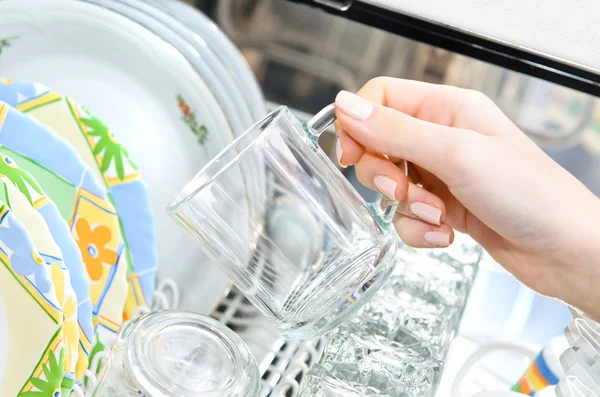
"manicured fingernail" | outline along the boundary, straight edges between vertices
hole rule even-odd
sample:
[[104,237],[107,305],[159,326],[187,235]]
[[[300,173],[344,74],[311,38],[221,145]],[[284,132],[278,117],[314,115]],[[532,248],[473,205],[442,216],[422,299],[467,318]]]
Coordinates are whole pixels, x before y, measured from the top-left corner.
[[435,246],[442,247],[446,247],[450,245],[450,233],[442,231],[432,231],[424,234],[424,240],[428,243]]
[[395,200],[395,193],[397,185],[396,181],[386,176],[376,176],[373,181],[375,185],[379,192],[390,198]]
[[337,158],[339,165],[343,168],[347,168],[347,166],[346,165],[342,163],[341,159],[343,154],[343,149],[339,138],[338,136],[336,143],[336,152]]
[[335,103],[336,107],[354,119],[363,121],[368,119],[374,109],[372,103],[354,94],[347,91],[340,91],[336,97]]
[[428,204],[424,203],[417,202],[410,205],[410,209],[413,215],[428,223],[437,225],[441,225],[441,219],[442,211],[438,208]]

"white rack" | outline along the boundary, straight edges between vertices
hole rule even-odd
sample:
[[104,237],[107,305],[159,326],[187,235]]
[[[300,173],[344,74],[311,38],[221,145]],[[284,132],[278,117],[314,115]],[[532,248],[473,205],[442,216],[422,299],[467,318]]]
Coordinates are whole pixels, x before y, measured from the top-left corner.
[[297,397],[300,383],[304,376],[321,356],[325,342],[324,338],[306,341],[286,341],[280,337],[277,331],[267,323],[262,315],[244,296],[236,287],[232,286],[225,293],[211,316],[238,333],[247,344],[257,358],[262,381],[262,388],[260,397]]
[[[297,397],[300,383],[304,376],[321,356],[325,343],[325,339],[318,339],[307,341],[286,341],[280,337],[277,331],[267,323],[262,315],[244,296],[233,284],[227,289],[211,314],[211,316],[240,335],[254,353],[258,361],[262,384],[260,397]],[[175,283],[170,280],[163,280],[158,285],[152,300],[151,307],[140,307],[133,316],[134,318],[144,313],[155,310],[176,309],[178,305],[179,291]],[[83,388],[76,385],[72,391],[80,397],[90,396],[97,383],[96,375],[107,359],[110,346],[107,346],[105,351],[96,354],[85,375],[87,385]]]
[[555,390],[556,397],[600,397],[600,353],[600,324],[587,316],[578,310],[572,309],[574,320],[568,324],[565,330],[565,335],[571,346],[561,355],[561,365],[565,371],[566,377],[560,381]]

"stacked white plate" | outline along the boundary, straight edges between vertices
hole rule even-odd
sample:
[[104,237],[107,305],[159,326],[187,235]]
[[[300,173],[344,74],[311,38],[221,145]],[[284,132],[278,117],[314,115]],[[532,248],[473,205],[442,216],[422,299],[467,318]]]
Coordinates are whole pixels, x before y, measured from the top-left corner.
[[[232,42],[204,14],[177,0],[0,0],[0,219],[0,396],[81,394],[85,376],[93,388],[93,376],[123,323],[150,308],[174,307],[209,315],[230,284],[220,267],[205,256],[195,242],[166,215],[167,204],[199,170],[231,142],[267,114],[265,102],[254,75]],[[240,197],[264,196],[264,177],[258,167],[248,167],[249,182],[240,191]]]
[[172,278],[185,293],[179,307],[207,314],[217,302],[228,282],[218,266],[207,259],[189,236],[179,229],[164,213],[168,202],[200,168],[230,142],[266,114],[265,103],[256,79],[240,52],[210,19],[189,5],[177,0],[4,0],[0,12],[0,39],[9,39],[9,46],[3,47],[0,56],[1,77],[40,83],[83,104],[108,125],[121,140],[138,166],[149,189],[152,211],[155,217],[159,260],[159,278]]

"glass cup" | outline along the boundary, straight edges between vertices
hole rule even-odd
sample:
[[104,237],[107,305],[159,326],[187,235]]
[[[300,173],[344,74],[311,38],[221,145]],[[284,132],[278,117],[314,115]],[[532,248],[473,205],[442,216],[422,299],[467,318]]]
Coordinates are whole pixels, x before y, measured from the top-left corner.
[[335,119],[335,106],[329,105],[307,123],[303,124],[284,106],[276,109],[238,138],[202,169],[171,202],[167,210],[168,214],[193,237],[203,250],[219,264],[234,283],[287,339],[308,339],[321,335],[334,328],[355,311],[384,284],[394,267],[397,237],[389,228],[398,203],[382,197],[375,203],[366,203],[318,145],[318,137]]
[[92,397],[140,397],[186,396],[203,397],[257,397],[259,392],[259,378],[258,367],[254,357],[239,336],[225,326],[210,318],[198,314],[173,311],[150,312],[130,322],[120,331],[116,342],[111,350],[107,364],[103,369],[97,386],[92,393]]

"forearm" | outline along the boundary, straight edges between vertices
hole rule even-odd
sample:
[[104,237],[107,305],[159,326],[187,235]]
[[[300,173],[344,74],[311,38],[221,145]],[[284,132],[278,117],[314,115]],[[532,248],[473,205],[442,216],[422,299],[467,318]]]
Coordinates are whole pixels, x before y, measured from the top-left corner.
[[558,298],[578,309],[597,321],[600,321],[600,199],[595,197],[589,203],[587,217],[578,219],[578,229],[570,231],[570,245],[572,243],[571,258],[564,258],[556,283]]

